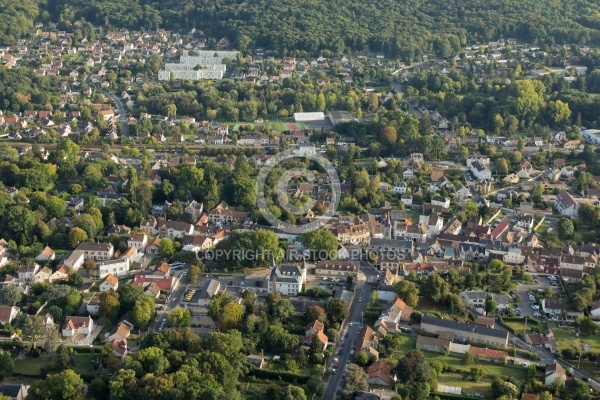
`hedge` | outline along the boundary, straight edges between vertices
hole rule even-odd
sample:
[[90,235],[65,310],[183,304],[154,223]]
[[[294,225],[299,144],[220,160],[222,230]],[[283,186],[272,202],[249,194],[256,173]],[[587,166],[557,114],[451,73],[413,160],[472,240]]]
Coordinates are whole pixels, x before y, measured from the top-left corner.
[[250,369],[247,375],[250,376],[254,376],[258,378],[265,379],[280,380],[292,383],[296,383],[303,384],[309,381],[309,376],[305,375],[299,374],[283,371],[278,371],[259,369],[254,367]]
[[11,349],[15,347],[18,348],[22,349],[24,346],[23,342],[19,341],[0,341],[0,348],[7,349]]

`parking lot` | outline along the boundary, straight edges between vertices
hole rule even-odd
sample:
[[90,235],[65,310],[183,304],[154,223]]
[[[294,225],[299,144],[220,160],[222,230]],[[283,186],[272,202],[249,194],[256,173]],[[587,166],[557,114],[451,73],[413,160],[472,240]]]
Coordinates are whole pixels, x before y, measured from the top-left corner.
[[558,283],[547,276],[539,276],[533,275],[535,281],[530,285],[519,285],[516,291],[520,298],[520,301],[517,308],[513,302],[513,306],[517,315],[535,317],[540,318],[543,314],[541,302],[544,297],[543,295],[545,287],[552,287],[553,291],[558,289]]

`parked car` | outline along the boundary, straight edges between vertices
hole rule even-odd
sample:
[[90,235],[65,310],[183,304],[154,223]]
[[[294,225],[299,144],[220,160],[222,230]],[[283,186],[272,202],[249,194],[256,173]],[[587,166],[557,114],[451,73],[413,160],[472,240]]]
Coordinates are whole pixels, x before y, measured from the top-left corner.
[[532,303],[531,308],[535,310],[539,310],[539,305],[533,304]]

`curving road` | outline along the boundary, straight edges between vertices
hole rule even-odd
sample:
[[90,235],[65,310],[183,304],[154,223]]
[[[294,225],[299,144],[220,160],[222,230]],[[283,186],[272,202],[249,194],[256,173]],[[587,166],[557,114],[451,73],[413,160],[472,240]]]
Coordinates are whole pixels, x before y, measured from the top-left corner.
[[129,130],[128,119],[124,105],[120,98],[113,93],[107,91],[102,88],[93,85],[90,81],[90,77],[89,73],[85,80],[85,84],[89,87],[107,96],[114,102],[116,107],[116,111],[119,115],[118,119],[121,122],[122,132],[125,137],[129,138]]

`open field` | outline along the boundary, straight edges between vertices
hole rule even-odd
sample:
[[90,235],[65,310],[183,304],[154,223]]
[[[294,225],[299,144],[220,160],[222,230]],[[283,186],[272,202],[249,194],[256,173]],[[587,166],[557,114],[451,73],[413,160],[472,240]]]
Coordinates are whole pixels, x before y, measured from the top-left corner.
[[468,379],[463,378],[462,374],[454,373],[442,374],[436,378],[438,383],[442,385],[458,387],[462,388],[462,394],[475,395],[483,396],[485,398],[493,398],[493,392],[491,386],[492,380],[485,378],[478,382],[474,382]]
[[[512,376],[518,379],[525,379],[527,376],[527,369],[508,365],[496,364],[483,362],[479,362],[478,364],[484,368],[486,376],[502,376],[500,377]],[[462,358],[453,357],[427,351],[423,351],[423,352],[428,360],[437,360],[445,363],[448,365],[466,372],[469,371],[472,365],[464,365]]]
[[558,349],[561,350],[569,348],[574,349],[582,350],[585,344],[586,351],[597,353],[600,352],[600,337],[596,335],[584,337],[583,336],[577,337],[577,332],[575,328],[558,328],[557,323],[551,323],[551,327],[558,345]]
[[[40,369],[44,367],[50,369],[54,366],[55,361],[51,359],[45,353],[38,358],[27,357],[23,360],[19,359],[14,362],[14,372],[31,376],[40,374]],[[101,358],[100,354],[83,353],[81,354],[74,355],[75,366],[71,366],[78,374],[90,374],[95,372],[94,366],[91,361]]]

